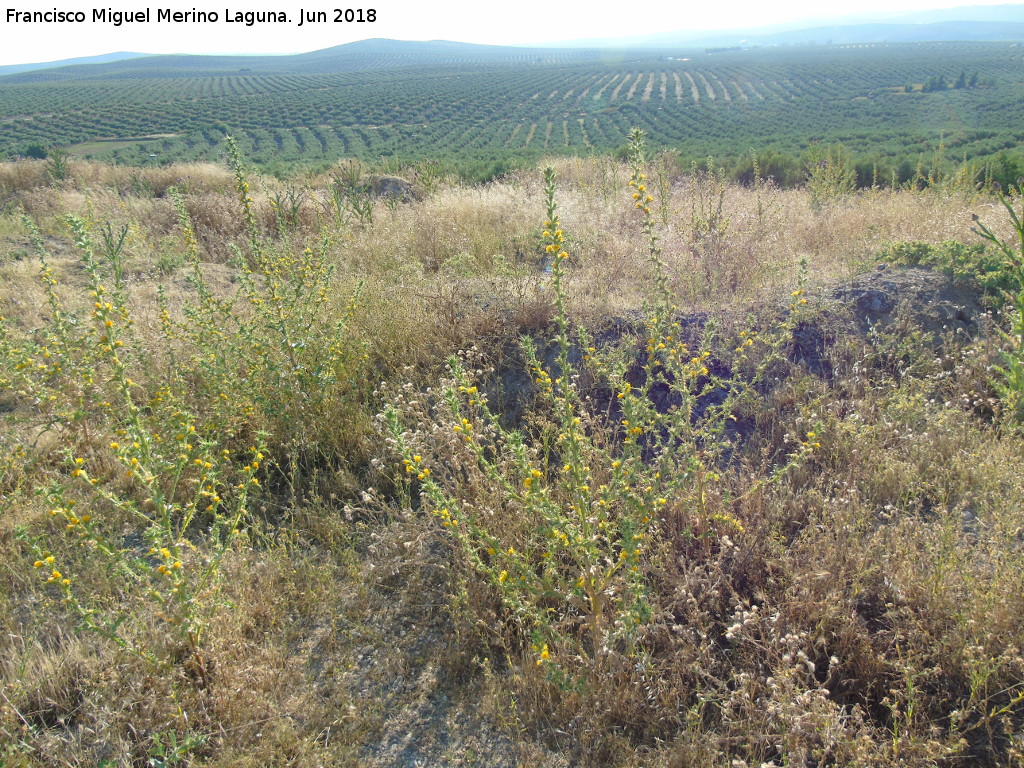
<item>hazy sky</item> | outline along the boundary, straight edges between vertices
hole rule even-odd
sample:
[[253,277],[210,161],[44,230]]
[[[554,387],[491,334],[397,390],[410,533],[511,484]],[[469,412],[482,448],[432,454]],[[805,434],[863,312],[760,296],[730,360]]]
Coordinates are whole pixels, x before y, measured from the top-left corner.
[[[481,0],[370,0],[361,8],[376,10],[376,21],[369,23],[334,23],[336,0],[299,0],[298,7],[268,0],[243,0],[239,3],[199,0],[191,3],[146,5],[146,0],[107,4],[96,0],[0,0],[0,64],[32,63],[121,51],[158,53],[293,53],[314,50],[372,37],[418,40],[442,39],[480,43],[518,45],[580,38],[607,37],[687,29],[727,29],[782,23],[805,18],[825,19],[829,16],[820,0],[730,0],[726,2],[695,2],[691,0],[643,0],[607,2],[576,0],[514,0],[486,3]],[[864,0],[835,13],[857,14],[965,5],[964,0]],[[16,12],[82,12],[85,21],[25,23],[13,20]],[[276,11],[288,14],[288,22],[246,25],[244,21],[228,23],[227,18],[248,11]],[[149,22],[94,22],[94,11],[143,11],[149,7]],[[158,10],[217,12],[218,21],[157,21]],[[328,22],[298,24],[299,10],[327,13]],[[997,1],[970,4],[1001,4]]]

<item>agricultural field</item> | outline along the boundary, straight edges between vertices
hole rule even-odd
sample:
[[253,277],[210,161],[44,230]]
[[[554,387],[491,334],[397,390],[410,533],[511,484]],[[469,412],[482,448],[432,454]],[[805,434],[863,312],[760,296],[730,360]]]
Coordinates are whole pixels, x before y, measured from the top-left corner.
[[[1024,119],[1024,49],[1012,43],[931,43],[788,47],[727,51],[620,51],[611,56],[585,50],[564,52],[461,45],[368,41],[293,57],[156,57],[0,77],[0,153],[16,155],[32,144],[70,148],[72,155],[140,165],[222,158],[229,132],[252,162],[279,173],[296,166],[326,168],[344,157],[399,166],[428,159],[492,174],[545,156],[601,154],[620,149],[631,126],[643,127],[653,147],[676,149],[687,162],[713,156],[735,165],[755,147],[798,168],[809,147],[841,143],[861,166],[861,183],[909,182],[917,166],[939,152],[956,161],[999,158],[997,172],[1016,179]],[[160,142],[131,143],[131,137],[169,134]],[[97,140],[119,142],[104,148]]]
[[[628,144],[623,156],[560,157],[474,185],[431,163],[402,180],[356,161],[281,177],[259,172],[231,140],[223,161],[138,167],[63,156],[0,163],[0,766],[401,767],[413,765],[665,768],[762,766],[1019,767],[1024,756],[1024,189],[978,190],[971,179],[948,177],[930,186],[855,190],[837,153],[822,158],[799,188],[782,189],[760,175],[740,185],[713,163],[694,169],[633,131],[607,141]],[[655,69],[652,62],[626,70],[535,80],[536,100],[683,101],[749,103],[793,85],[709,67]],[[538,141],[566,135],[537,121],[518,131]]]

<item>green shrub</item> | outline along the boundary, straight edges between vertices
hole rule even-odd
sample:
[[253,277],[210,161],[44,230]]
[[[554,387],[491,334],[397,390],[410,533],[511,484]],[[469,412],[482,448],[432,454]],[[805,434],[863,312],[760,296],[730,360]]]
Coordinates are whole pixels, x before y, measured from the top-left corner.
[[[57,284],[38,233],[29,225],[42,261],[41,277],[50,310],[50,322],[33,338],[14,338],[11,331],[0,325],[0,379],[32,408],[34,422],[44,429],[61,428],[69,439],[62,472],[38,491],[50,512],[43,525],[20,532],[33,554],[34,566],[83,625],[156,665],[179,657],[182,647],[203,671],[201,639],[213,607],[221,561],[237,536],[262,457],[258,441],[246,451],[227,447],[224,423],[201,423],[191,404],[185,377],[151,377],[147,371],[165,370],[141,336],[129,310],[127,289],[116,266],[97,258],[92,230],[81,218],[68,218],[88,281],[89,307],[68,308],[56,293]],[[138,606],[124,594],[150,602],[163,627],[154,633],[121,626]],[[96,587],[96,571],[118,586],[105,593]],[[81,548],[78,555],[65,544],[65,536]],[[75,568],[95,574],[80,580]]]
[[894,264],[931,267],[953,277],[956,281],[982,293],[987,303],[997,308],[1006,301],[1006,295],[1020,290],[1021,285],[1019,272],[1002,252],[983,244],[968,245],[955,240],[950,240],[938,245],[934,245],[918,241],[900,241],[887,244],[879,253],[879,258]]
[[[173,312],[162,286],[157,327],[149,331],[135,322],[123,248],[127,228],[99,227],[73,215],[66,218],[88,283],[87,295],[72,303],[63,297],[40,235],[31,220],[25,219],[41,261],[41,280],[49,311],[45,327],[28,333],[0,321],[0,386],[17,401],[10,418],[41,432],[60,431],[65,455],[38,491],[50,513],[20,532],[43,580],[81,624],[159,667],[186,659],[205,685],[203,634],[216,607],[221,565],[247,522],[249,499],[268,475],[294,493],[301,476],[324,459],[339,460],[338,442],[359,429],[353,403],[363,391],[358,374],[364,354],[345,332],[345,316],[333,323],[323,317],[331,295],[331,271],[323,252],[307,248],[297,255],[268,247],[257,229],[238,153],[231,155],[248,243],[238,250],[240,273],[235,296],[216,295],[205,277],[195,236],[181,195],[172,192],[182,229],[195,297]],[[25,448],[10,444],[5,454],[23,456]],[[265,443],[277,453],[276,463],[264,458]]]
[[999,190],[998,198],[1010,217],[1017,242],[1008,242],[1000,238],[975,215],[974,219],[977,225],[976,233],[998,249],[1002,271],[1006,273],[1009,286],[1003,289],[1003,296],[1008,307],[1008,330],[1000,332],[1008,347],[1002,354],[1003,364],[996,369],[1001,376],[995,385],[1009,415],[1018,423],[1024,422],[1024,217],[1015,210],[1014,203],[1024,198],[1024,180],[1018,179],[1016,188],[1011,187],[1008,196]]
[[807,182],[806,187],[810,195],[812,210],[819,211],[829,204],[840,200],[854,193],[856,189],[856,174],[853,162],[847,150],[841,145],[835,145],[827,148],[814,147],[809,151],[806,163]]

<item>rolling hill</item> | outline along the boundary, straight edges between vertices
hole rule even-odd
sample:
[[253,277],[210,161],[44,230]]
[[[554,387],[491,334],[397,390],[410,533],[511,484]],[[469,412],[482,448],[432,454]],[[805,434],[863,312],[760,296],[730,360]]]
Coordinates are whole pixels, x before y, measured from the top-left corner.
[[427,158],[502,166],[552,154],[606,152],[619,147],[631,126],[643,127],[657,146],[678,149],[686,158],[737,157],[757,148],[799,155],[812,143],[841,142],[857,154],[903,165],[942,146],[955,157],[984,157],[1017,147],[1024,122],[1024,49],[1015,43],[954,42],[653,49],[527,49],[435,41],[416,43],[368,40],[294,56],[241,57],[155,56],[21,73],[0,78],[0,154],[16,155],[32,144],[66,147],[73,154],[141,164],[219,157],[224,136],[233,133],[251,159],[266,166],[328,165],[343,157],[408,163]]

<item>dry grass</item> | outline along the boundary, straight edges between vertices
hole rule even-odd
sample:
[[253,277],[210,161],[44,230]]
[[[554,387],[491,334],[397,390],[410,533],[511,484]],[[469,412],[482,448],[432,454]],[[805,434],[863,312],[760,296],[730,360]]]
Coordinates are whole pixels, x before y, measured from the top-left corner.
[[[684,505],[665,512],[677,532],[659,536],[643,566],[652,612],[636,653],[569,684],[548,673],[499,596],[404,489],[402,468],[372,425],[387,383],[432,412],[432,395],[450,353],[476,344],[509,389],[492,399],[530,405],[516,372],[519,333],[551,338],[554,298],[545,268],[540,174],[526,171],[480,188],[445,187],[411,204],[374,203],[372,223],[341,222],[331,206],[327,178],[253,181],[256,222],[269,251],[285,254],[322,246],[336,273],[324,317],[341,318],[357,283],[363,284],[349,333],[368,357],[350,404],[311,415],[301,482],[266,479],[250,525],[224,561],[221,592],[204,641],[201,671],[184,658],[153,666],[78,628],[75,616],[33,568],[29,539],[41,534],[101,605],[122,600],[134,606],[125,630],[152,643],[161,631],[158,607],[133,594],[70,536],[49,528],[48,503],[36,490],[69,481],[66,454],[90,449],[90,438],[73,424],[40,425],[39,405],[13,392],[0,393],[5,425],[0,444],[0,765],[141,765],[164,749],[164,765],[514,765],[728,766],[1019,765],[1024,758],[1024,591],[1021,537],[1024,443],[1000,418],[989,381],[999,342],[989,337],[932,348],[908,327],[865,338],[827,315],[815,318],[828,332],[823,377],[792,361],[778,363],[758,405],[738,415],[742,445],[706,497],[704,515]],[[99,226],[128,224],[126,280],[139,343],[160,349],[159,283],[174,314],[200,297],[168,189],[180,185],[195,232],[207,288],[222,299],[236,295],[246,234],[229,170],[211,165],[132,170],[72,161],[70,179],[53,184],[42,161],[0,164],[0,309],[11,337],[28,345],[50,319],[33,248],[17,211],[24,209],[41,227],[61,299],[88,321],[87,279],[61,217],[74,212]],[[973,242],[971,213],[998,229],[1003,223],[994,200],[904,192],[864,192],[815,212],[804,190],[749,189],[665,169],[651,184],[670,193],[658,209],[660,245],[678,303],[686,310],[727,310],[722,339],[748,310],[765,316],[794,285],[805,256],[811,284],[834,284],[864,268],[887,241]],[[607,159],[553,160],[560,177],[559,211],[572,255],[566,279],[569,318],[598,332],[636,314],[653,295],[650,266],[624,191],[629,169]],[[819,430],[821,448],[776,485],[748,492],[810,428]],[[297,216],[282,226],[269,201],[289,188],[303,190]],[[526,431],[540,422],[528,409],[518,419]],[[161,373],[150,371],[139,387],[158,386]],[[709,231],[706,205],[721,202]],[[172,733],[181,754],[166,757]]]

